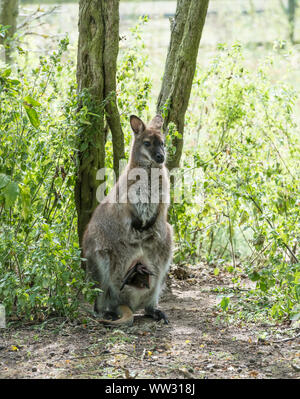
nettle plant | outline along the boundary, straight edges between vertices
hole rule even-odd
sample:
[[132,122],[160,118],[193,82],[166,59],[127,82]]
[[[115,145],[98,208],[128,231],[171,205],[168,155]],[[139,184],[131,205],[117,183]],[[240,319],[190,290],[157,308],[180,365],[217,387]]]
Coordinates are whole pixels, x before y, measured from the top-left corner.
[[226,269],[234,273],[233,281],[239,283],[238,273],[246,273],[256,285],[255,295],[272,317],[280,318],[288,317],[299,318],[300,284],[300,269],[297,242],[299,238],[299,137],[294,106],[297,98],[295,91],[285,82],[272,82],[269,71],[273,61],[271,57],[251,72],[246,68],[241,46],[238,44],[229,49],[220,44],[217,56],[207,70],[198,70],[194,82],[192,99],[187,117],[187,128],[185,150],[183,161],[189,167],[202,168],[204,175],[203,183],[204,203],[202,209],[186,204],[175,205],[171,214],[180,246],[177,253],[178,260],[183,260],[192,249],[192,260],[204,259],[215,266],[215,274],[219,273],[221,265],[225,265]]
[[82,116],[77,110],[76,88],[73,81],[74,71],[73,65],[65,59],[68,42],[66,38],[60,42],[58,49],[47,58],[41,57],[36,67],[28,66],[28,55],[20,49],[15,72],[6,66],[0,69],[0,211],[0,302],[5,305],[7,315],[24,316],[28,318],[42,318],[53,313],[69,316],[74,313],[78,305],[78,297],[80,293],[93,295],[85,283],[84,274],[80,267],[80,253],[76,236],[76,218],[73,191],[75,175],[74,149],[76,127]]

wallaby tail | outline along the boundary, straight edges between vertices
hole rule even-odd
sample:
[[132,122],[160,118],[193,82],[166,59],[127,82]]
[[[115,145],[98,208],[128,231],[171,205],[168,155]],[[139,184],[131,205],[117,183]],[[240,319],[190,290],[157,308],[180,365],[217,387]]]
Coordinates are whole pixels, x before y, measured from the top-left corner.
[[132,310],[126,305],[121,305],[120,304],[119,309],[121,316],[119,319],[115,320],[110,320],[102,319],[98,320],[99,322],[104,324],[108,326],[116,327],[118,326],[127,325],[131,326],[133,323],[133,321],[134,319]]

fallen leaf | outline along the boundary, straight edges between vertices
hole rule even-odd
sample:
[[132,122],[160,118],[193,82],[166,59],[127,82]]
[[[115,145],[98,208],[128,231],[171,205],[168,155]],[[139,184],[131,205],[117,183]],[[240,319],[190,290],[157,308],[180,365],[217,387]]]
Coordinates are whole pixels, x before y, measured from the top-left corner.
[[249,374],[249,375],[253,377],[257,377],[258,376],[258,372],[253,370],[254,371],[250,371]]

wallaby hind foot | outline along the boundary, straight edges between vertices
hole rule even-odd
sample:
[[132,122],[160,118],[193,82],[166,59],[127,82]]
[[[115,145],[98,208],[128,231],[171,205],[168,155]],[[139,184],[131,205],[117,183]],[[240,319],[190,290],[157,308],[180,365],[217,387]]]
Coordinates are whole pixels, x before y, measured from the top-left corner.
[[[118,312],[120,316],[121,317],[115,320],[111,319],[100,319],[96,320],[100,323],[102,323],[106,326],[111,327],[116,327],[125,325],[130,326],[133,324],[134,319],[132,310],[126,305],[120,305],[118,309]],[[111,315],[114,317],[117,315],[113,312],[106,312],[105,315]]]

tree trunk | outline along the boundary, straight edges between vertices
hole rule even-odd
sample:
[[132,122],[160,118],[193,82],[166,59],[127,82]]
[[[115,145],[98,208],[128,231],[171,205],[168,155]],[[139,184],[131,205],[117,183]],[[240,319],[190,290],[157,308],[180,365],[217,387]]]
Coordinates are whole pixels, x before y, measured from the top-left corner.
[[11,63],[12,61],[11,55],[13,47],[13,43],[12,39],[16,31],[17,26],[18,8],[18,0],[0,0],[0,24],[4,26],[11,26],[6,33],[6,37],[4,39],[0,37],[0,44],[4,44],[5,48],[5,63]]
[[107,122],[111,130],[113,143],[114,165],[115,170],[120,159],[124,157],[124,142],[116,100],[116,84],[115,80],[117,59],[119,43],[119,0],[80,0],[79,7],[79,34],[77,64],[77,75],[79,102],[80,107],[85,106],[91,114],[87,114],[88,124],[84,124],[79,128],[78,141],[78,170],[75,188],[75,197],[78,219],[78,233],[80,245],[84,231],[97,204],[96,191],[100,182],[95,179],[98,170],[105,167],[105,110],[107,118]]
[[175,19],[171,27],[171,38],[166,63],[162,85],[157,104],[157,113],[164,113],[164,129],[165,133],[170,122],[174,123],[179,134],[171,138],[172,144],[176,149],[169,157],[167,164],[168,168],[171,169],[179,166],[183,145],[184,121],[190,95],[195,71],[198,52],[202,32],[206,17],[209,0],[178,0]]
[[106,117],[112,136],[113,149],[114,171],[118,179],[119,175],[119,164],[121,160],[125,158],[124,135],[121,127],[120,118],[117,106],[116,89],[117,58],[119,49],[119,0],[104,1],[105,6],[105,35],[104,56],[103,60],[104,64],[105,84],[104,91],[105,89],[105,97],[107,98],[106,107]]
[[289,36],[290,40],[293,45],[295,41],[294,37],[295,25],[295,16],[296,12],[297,4],[296,0],[288,0],[288,11],[289,29]]

